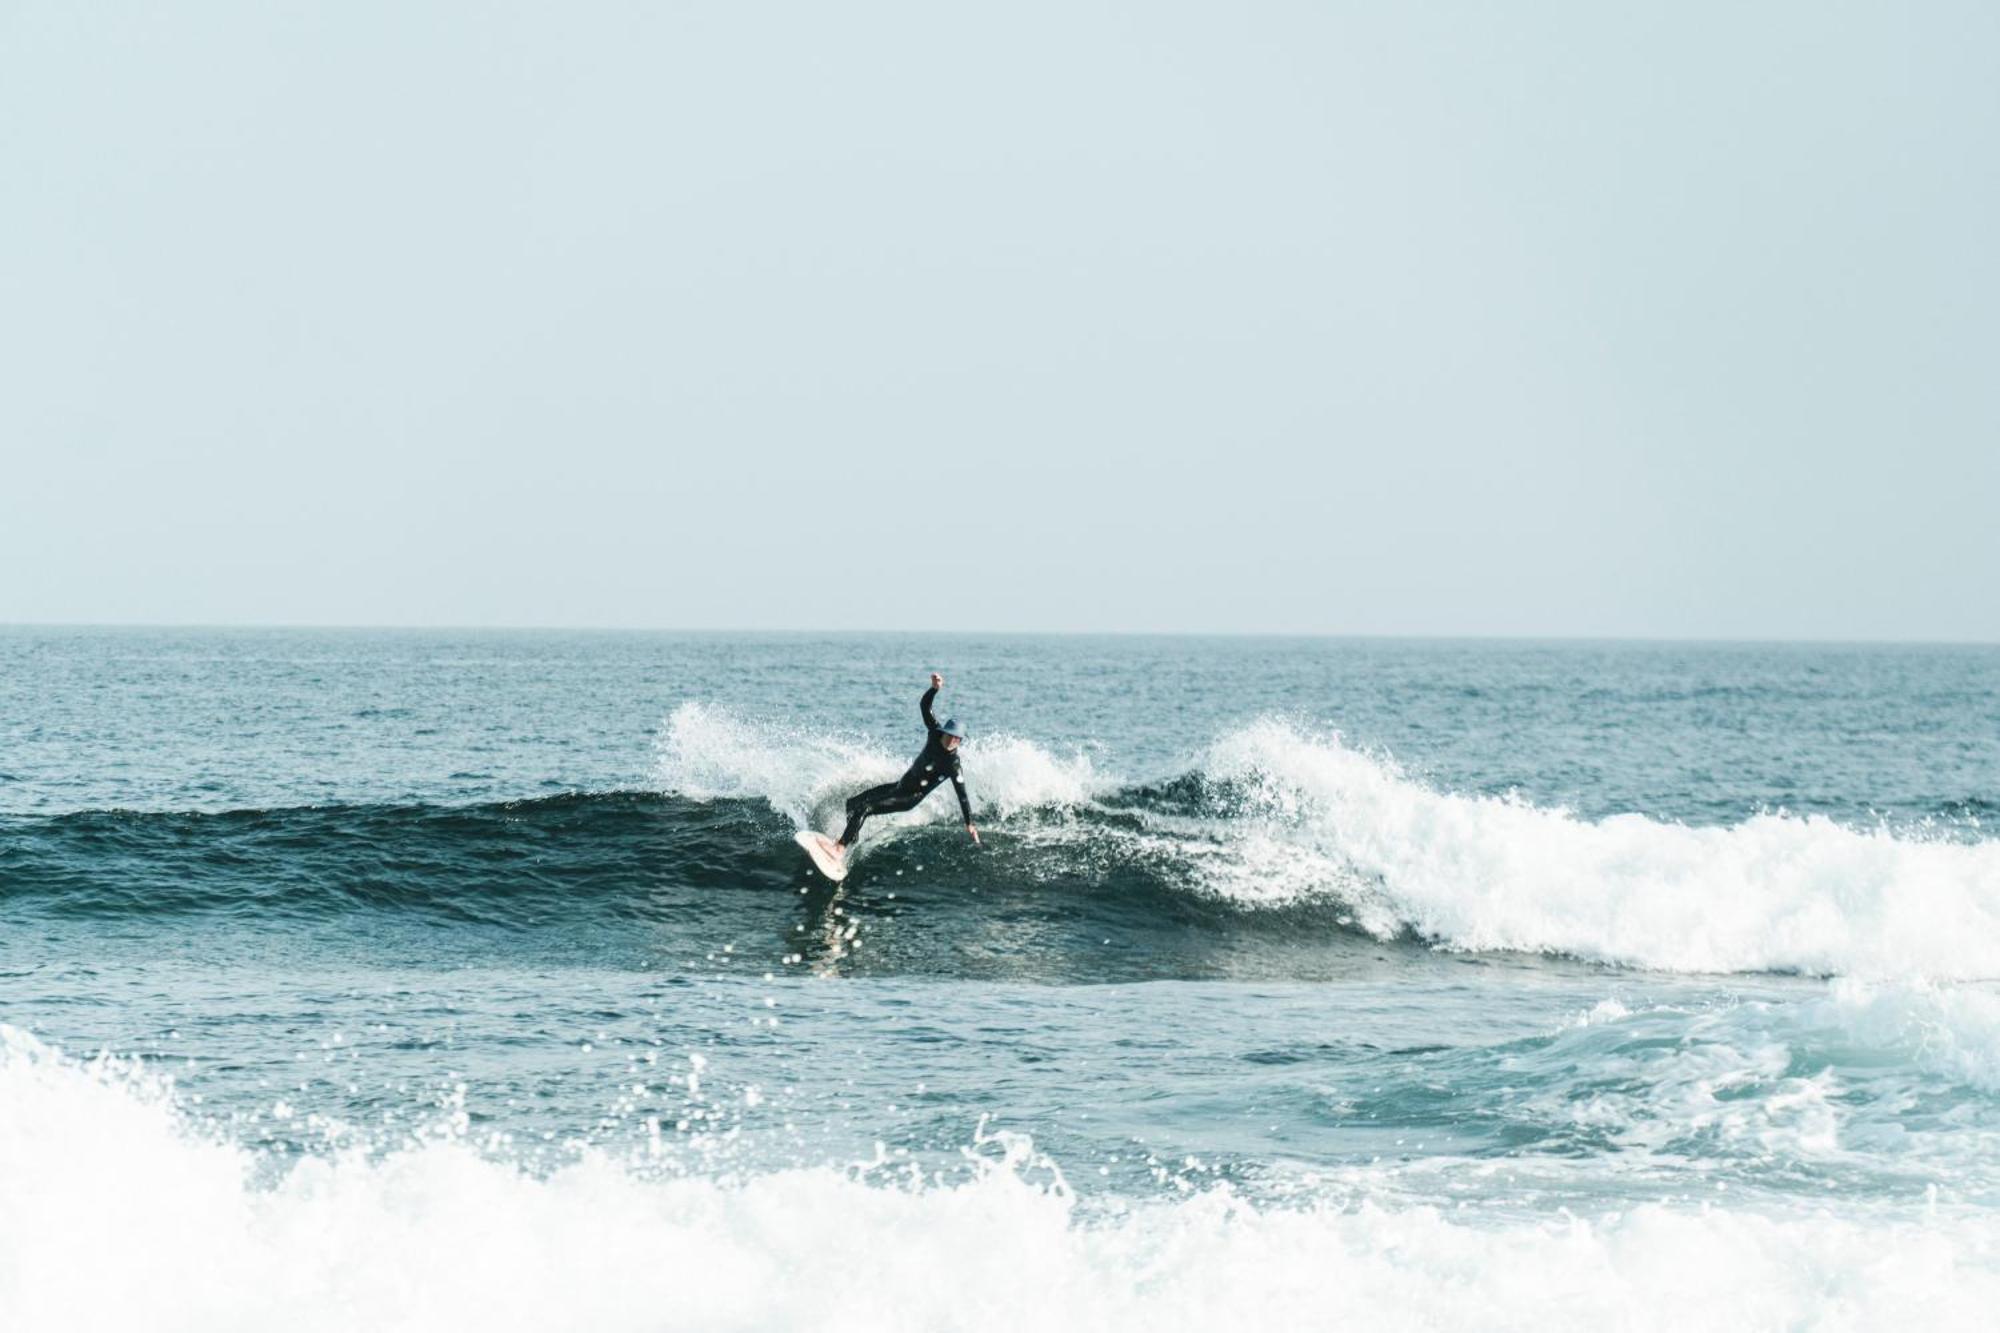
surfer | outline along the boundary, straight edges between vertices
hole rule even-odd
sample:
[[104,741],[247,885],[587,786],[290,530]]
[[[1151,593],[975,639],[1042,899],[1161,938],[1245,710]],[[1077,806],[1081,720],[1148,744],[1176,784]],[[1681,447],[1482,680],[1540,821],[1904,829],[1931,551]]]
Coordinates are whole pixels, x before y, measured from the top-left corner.
[[954,717],[938,723],[931,707],[944,682],[940,674],[932,672],[929,689],[921,697],[920,712],[928,733],[924,748],[900,780],[868,789],[846,801],[847,824],[834,849],[842,857],[855,842],[867,816],[907,811],[922,802],[939,783],[949,777],[961,808],[965,829],[977,845],[980,835],[973,823],[969,798],[961,776],[959,749],[965,734]]

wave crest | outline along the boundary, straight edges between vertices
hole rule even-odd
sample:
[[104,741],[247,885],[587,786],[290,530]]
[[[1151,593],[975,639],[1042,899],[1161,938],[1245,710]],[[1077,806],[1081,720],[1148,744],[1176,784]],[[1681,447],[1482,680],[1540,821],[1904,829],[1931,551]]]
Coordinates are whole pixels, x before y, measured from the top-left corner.
[[1202,762],[1204,776],[1239,790],[1257,836],[1278,838],[1298,848],[1301,892],[1334,873],[1337,891],[1355,894],[1360,922],[1381,934],[1387,921],[1454,948],[1558,953],[1664,970],[1712,972],[1771,971],[1955,978],[2000,976],[2000,842],[1964,843],[1848,827],[1826,818],[1762,814],[1732,826],[1694,827],[1628,814],[1593,821],[1517,799],[1442,793],[1402,773],[1394,764],[1266,720],[1218,740]]

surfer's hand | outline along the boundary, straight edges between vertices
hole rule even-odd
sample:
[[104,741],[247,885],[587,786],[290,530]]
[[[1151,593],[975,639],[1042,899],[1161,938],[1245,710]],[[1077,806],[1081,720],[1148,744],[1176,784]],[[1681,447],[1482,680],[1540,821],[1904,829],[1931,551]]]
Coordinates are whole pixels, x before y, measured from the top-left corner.
[[980,840],[979,835],[975,826],[968,822],[965,826],[966,830],[971,837],[975,845],[980,845]]
[[933,689],[941,689],[943,684],[943,679],[940,673],[934,672],[930,676],[930,684]]

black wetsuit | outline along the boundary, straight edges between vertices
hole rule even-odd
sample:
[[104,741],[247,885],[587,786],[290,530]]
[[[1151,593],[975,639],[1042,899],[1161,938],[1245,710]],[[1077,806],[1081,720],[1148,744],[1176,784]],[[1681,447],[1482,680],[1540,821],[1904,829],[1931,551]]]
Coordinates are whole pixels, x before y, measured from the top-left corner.
[[966,823],[971,824],[971,807],[961,774],[959,755],[945,747],[943,735],[930,707],[938,691],[934,686],[923,694],[919,708],[929,734],[923,750],[899,781],[871,788],[846,801],[847,824],[839,840],[844,847],[853,847],[866,816],[906,811],[915,807],[944,779],[951,779]]

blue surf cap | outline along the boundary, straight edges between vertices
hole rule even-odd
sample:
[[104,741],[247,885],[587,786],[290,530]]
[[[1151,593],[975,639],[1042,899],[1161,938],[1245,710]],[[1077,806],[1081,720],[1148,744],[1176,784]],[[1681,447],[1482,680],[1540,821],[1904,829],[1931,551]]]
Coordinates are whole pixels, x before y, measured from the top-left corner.
[[966,734],[955,718],[947,718],[939,728],[941,734],[963,740]]

